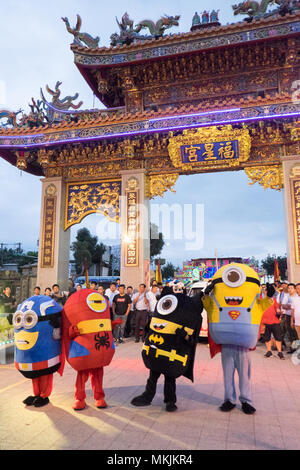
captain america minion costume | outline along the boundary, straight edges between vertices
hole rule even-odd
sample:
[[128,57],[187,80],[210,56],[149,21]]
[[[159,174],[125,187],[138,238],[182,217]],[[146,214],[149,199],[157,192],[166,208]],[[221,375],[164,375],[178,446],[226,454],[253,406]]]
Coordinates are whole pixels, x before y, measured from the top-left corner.
[[34,395],[26,398],[23,402],[28,406],[32,405],[38,407],[46,405],[49,401],[49,397],[52,391],[53,385],[53,373],[57,371],[62,375],[64,363],[60,337],[60,324],[62,307],[54,300],[49,298],[49,296],[40,295],[38,296],[32,296],[19,305],[13,317],[15,348],[15,366],[23,376],[32,380],[33,390]]

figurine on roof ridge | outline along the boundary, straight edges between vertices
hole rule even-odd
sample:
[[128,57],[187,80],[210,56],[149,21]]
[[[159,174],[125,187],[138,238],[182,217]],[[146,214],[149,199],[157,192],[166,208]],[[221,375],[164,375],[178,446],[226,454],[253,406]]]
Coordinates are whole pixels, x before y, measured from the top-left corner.
[[46,90],[52,95],[52,99],[51,103],[48,102],[44,95],[42,88],[40,90],[41,97],[47,111],[47,116],[50,122],[59,122],[62,120],[66,119],[65,112],[70,110],[70,108],[77,110],[82,106],[83,102],[81,101],[77,104],[72,103],[79,97],[79,94],[77,93],[73,96],[68,95],[62,99],[60,99],[61,90],[59,88],[62,83],[63,82],[57,81],[55,86],[55,90],[50,89],[50,87],[46,84]]
[[76,26],[73,28],[70,27],[70,25],[69,21],[67,17],[62,17],[63,22],[66,24],[66,28],[68,32],[74,36],[74,44],[81,46],[85,45],[89,48],[97,48],[99,43],[100,39],[99,37],[93,38],[90,34],[82,32],[80,32],[80,30],[82,22],[81,18],[79,14],[77,14],[77,19]]
[[0,127],[9,127],[7,126],[17,127],[17,116],[18,114],[23,112],[24,111],[20,109],[19,111],[15,112],[8,110],[4,109],[0,109],[0,120],[5,118],[8,120],[4,123],[0,123]]
[[[239,14],[248,15],[248,17],[244,20],[250,22],[254,19],[257,19],[270,17],[278,14],[284,16],[287,14],[292,14],[296,11],[300,10],[300,2],[297,0],[261,0],[261,2],[247,0],[240,3],[232,6],[235,16]],[[269,5],[279,5],[276,9],[268,12]]]
[[[81,101],[76,105],[72,102],[75,101],[79,96],[78,92],[73,96],[69,96],[69,95],[62,99],[59,99],[61,92],[59,88],[62,83],[63,82],[57,81],[55,86],[55,90],[50,89],[50,88],[47,84],[46,86],[46,90],[47,90],[49,94],[51,94],[53,98],[51,103],[54,108],[61,110],[69,110],[70,108],[74,109],[78,109],[84,103]],[[44,102],[48,104],[48,103],[43,94],[42,89],[41,91],[41,95]]]
[[196,11],[195,13],[192,20],[192,24],[191,31],[195,31],[201,29],[215,27],[222,25],[219,21],[219,10],[212,10],[211,12],[204,10],[202,14],[201,19],[198,13]]
[[[152,39],[154,38],[157,39],[163,36],[165,30],[170,28],[173,26],[178,26],[179,22],[180,16],[171,16],[165,15],[162,17],[155,23],[151,20],[144,20],[138,23],[135,28],[133,27],[134,23],[130,18],[127,12],[123,16],[121,22],[116,18],[117,23],[119,27],[119,33],[112,34],[110,38],[112,46],[130,44],[136,40],[140,40],[140,41]],[[139,34],[142,29],[148,29],[150,34],[151,35],[141,35]]]
[[166,29],[168,29],[174,26],[179,26],[179,22],[180,16],[178,15],[174,16],[170,16],[166,15],[162,17],[155,23],[151,20],[144,20],[138,23],[134,31],[138,33],[143,29],[148,28],[151,36],[157,39],[160,37],[162,37]]

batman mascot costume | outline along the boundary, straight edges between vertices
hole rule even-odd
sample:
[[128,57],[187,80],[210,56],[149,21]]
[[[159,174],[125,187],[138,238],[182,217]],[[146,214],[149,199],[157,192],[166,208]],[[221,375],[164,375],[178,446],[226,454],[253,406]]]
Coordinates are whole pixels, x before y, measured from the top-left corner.
[[165,379],[164,386],[164,401],[166,404],[166,411],[171,412],[177,410],[176,401],[176,379],[182,375],[193,381],[193,370],[197,343],[202,323],[202,317],[201,313],[203,309],[202,300],[202,293],[194,297],[189,297],[176,284],[172,287],[164,287],[160,298],[156,305],[154,314],[146,327],[146,336],[142,351],[142,356],[145,366],[150,369],[150,373],[145,390],[142,395],[135,397],[130,403],[135,406],[145,406],[150,405],[155,395],[156,391],[157,381],[162,373]]

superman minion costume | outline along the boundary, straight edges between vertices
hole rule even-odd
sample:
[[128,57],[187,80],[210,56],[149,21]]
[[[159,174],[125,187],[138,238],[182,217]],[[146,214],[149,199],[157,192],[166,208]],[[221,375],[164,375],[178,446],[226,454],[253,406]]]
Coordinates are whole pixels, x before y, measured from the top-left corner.
[[49,397],[52,391],[53,383],[53,373],[57,371],[62,375],[64,364],[64,358],[62,351],[60,336],[60,324],[62,307],[52,299],[47,296],[40,295],[31,297],[18,306],[17,310],[13,316],[15,347],[15,367],[27,378],[32,379],[33,391],[34,395],[26,398],[23,402],[28,406],[32,405],[36,407],[40,407],[49,403]]
[[251,388],[250,384],[251,372],[251,367],[249,351],[255,347],[257,343],[262,315],[267,308],[272,304],[272,297],[276,290],[271,286],[267,286],[267,297],[260,300],[260,282],[258,274],[246,264],[232,263],[219,269],[215,274],[210,285],[206,288],[203,303],[208,315],[209,329],[209,343],[212,358],[217,352],[221,351],[225,393],[225,399],[220,411],[229,411],[235,407],[236,395],[234,380],[235,369],[239,374],[240,397],[243,413],[252,414],[256,411],[251,402]]
[[142,350],[142,356],[145,366],[150,369],[150,373],[145,390],[142,395],[136,397],[130,402],[135,406],[145,406],[150,405],[155,395],[157,383],[159,377],[162,373],[165,379],[164,388],[164,401],[166,404],[166,411],[174,411],[177,409],[176,402],[176,379],[182,375],[193,381],[193,372],[195,355],[197,342],[202,322],[202,317],[201,313],[203,308],[201,300],[201,295],[192,298],[181,292],[174,292],[172,288],[164,288],[160,299],[156,305],[154,314],[147,328],[147,335]]
[[84,289],[71,295],[64,306],[63,317],[63,343],[65,348],[67,361],[77,372],[77,377],[75,387],[75,401],[73,405],[73,409],[78,410],[84,409],[86,405],[85,400],[86,396],[85,389],[85,384],[89,377],[91,378],[91,383],[97,408],[105,408],[107,405],[104,399],[105,396],[102,385],[103,379],[103,367],[109,365],[115,352],[115,346],[112,333],[113,328],[118,324],[123,322],[121,320],[111,321],[109,303],[101,294],[90,289]]

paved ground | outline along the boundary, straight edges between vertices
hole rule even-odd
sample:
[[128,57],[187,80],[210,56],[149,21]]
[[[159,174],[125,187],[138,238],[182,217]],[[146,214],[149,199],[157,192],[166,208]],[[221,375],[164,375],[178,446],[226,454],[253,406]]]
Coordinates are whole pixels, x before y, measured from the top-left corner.
[[32,392],[30,380],[24,378],[12,365],[0,365],[0,449],[81,449],[138,450],[142,449],[161,450],[173,450],[216,449],[220,450],[247,449],[300,449],[300,365],[295,365],[289,355],[283,362],[276,358],[264,358],[265,347],[261,345],[252,353],[253,397],[257,413],[251,417],[242,413],[239,406],[230,413],[222,413],[217,409],[223,400],[223,387],[220,354],[211,361],[207,344],[198,344],[194,384],[182,377],[177,381],[178,409],[175,413],[168,413],[164,411],[161,379],[152,405],[145,408],[136,408],[130,405],[131,398],[143,391],[148,374],[143,365],[140,354],[141,346],[130,339],[118,346],[112,364],[105,370],[104,383],[108,408],[102,411],[95,407],[89,382],[87,388],[87,408],[79,412],[71,410],[75,372],[67,364],[63,378],[55,373],[54,386],[50,404],[40,409],[24,406],[22,400]]

